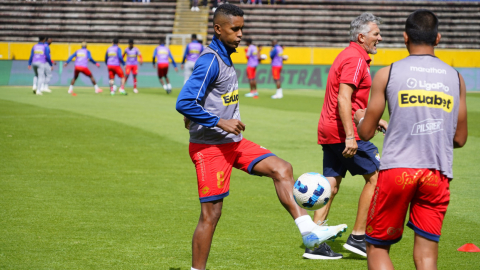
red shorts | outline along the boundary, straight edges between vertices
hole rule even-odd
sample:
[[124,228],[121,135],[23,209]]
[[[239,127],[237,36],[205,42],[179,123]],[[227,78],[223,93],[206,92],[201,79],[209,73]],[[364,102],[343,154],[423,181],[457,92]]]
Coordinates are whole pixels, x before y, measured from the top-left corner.
[[138,71],[138,66],[136,65],[126,65],[126,69],[125,72],[128,76],[131,72],[133,75],[137,75]]
[[280,76],[282,68],[281,66],[272,66],[272,75],[274,80],[280,80]]
[[166,76],[168,72],[169,64],[167,63],[161,63],[163,64],[158,64],[158,70],[157,68],[158,73],[158,77],[161,78]]
[[256,75],[256,67],[251,67],[247,66],[246,73],[247,71],[247,77],[250,81],[251,80],[255,79]]
[[243,139],[239,142],[235,142],[216,145],[190,143],[189,150],[190,156],[196,168],[199,197],[202,203],[221,199],[229,195],[230,176],[232,171],[232,167],[242,170],[251,174],[253,174],[252,170],[255,165],[262,160],[270,156],[275,156],[270,151],[246,139]]
[[89,67],[78,66],[75,66],[74,75],[75,78],[77,78],[80,72],[81,73],[82,73],[86,75],[87,76],[91,77],[92,75],[91,71],[87,68]]
[[119,66],[108,66],[109,76],[110,79],[114,79],[115,75],[116,75],[120,78],[124,78],[124,74],[122,68]]
[[399,241],[402,237],[405,219],[409,204],[410,204],[410,214],[407,226],[414,230],[415,233],[430,240],[438,242],[440,237],[443,220],[450,200],[449,179],[438,171],[433,169],[394,168],[396,169],[381,170],[367,216],[366,241],[372,244],[383,245],[390,245]]

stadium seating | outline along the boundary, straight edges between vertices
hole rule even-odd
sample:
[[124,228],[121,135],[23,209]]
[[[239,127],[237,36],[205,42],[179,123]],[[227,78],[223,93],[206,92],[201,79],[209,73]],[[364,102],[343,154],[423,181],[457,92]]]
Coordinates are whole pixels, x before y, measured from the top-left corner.
[[88,1],[74,2],[46,2],[0,1],[0,41],[37,41],[39,36],[48,36],[54,38],[56,42],[79,42],[84,40],[97,43],[110,43],[113,37],[119,37],[123,43],[132,37],[138,43],[148,44],[157,43],[159,38],[171,33],[174,22],[176,4],[176,0],[170,0],[146,4],[141,3]]
[[[245,22],[244,35],[253,39],[258,45],[270,45],[271,40],[276,39],[284,46],[331,47],[343,47],[348,45],[349,23],[362,12],[370,12],[382,18],[385,23],[381,26],[382,34],[386,42],[381,47],[404,47],[402,35],[406,17],[416,9],[425,8],[432,10],[439,16],[440,22],[439,30],[442,34],[442,42],[439,47],[444,48],[475,49],[480,48],[480,2],[439,2],[431,1],[427,2],[379,1],[344,1],[306,0],[287,0],[285,5],[241,5],[245,13]],[[213,30],[209,28],[209,41],[213,34]],[[210,13],[209,23],[213,21],[213,12]]]

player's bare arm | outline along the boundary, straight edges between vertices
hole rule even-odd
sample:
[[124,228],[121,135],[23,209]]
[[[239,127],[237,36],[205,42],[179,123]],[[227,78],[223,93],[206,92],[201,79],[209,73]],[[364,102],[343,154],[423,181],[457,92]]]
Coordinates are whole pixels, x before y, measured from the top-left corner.
[[366,110],[359,110],[355,113],[354,118],[355,123],[357,123],[357,131],[359,136],[362,140],[367,141],[371,139],[375,134],[375,132],[378,128],[378,126],[382,126],[386,130],[388,127],[388,123],[381,118],[385,109],[385,91],[388,80],[388,75],[390,71],[390,66],[378,70],[373,80],[371,90],[371,96]]
[[346,136],[345,143],[345,149],[342,153],[344,157],[349,158],[353,157],[357,153],[358,146],[355,139],[355,135],[353,125],[351,118],[352,105],[351,102],[351,97],[355,89],[355,85],[341,83],[339,87],[339,93],[337,98],[338,104],[339,113],[345,132]]
[[241,131],[245,131],[245,124],[240,121],[241,120],[235,119],[227,119],[229,120],[224,119],[220,119],[217,124],[218,127],[225,131],[229,133],[233,133],[233,134],[237,135],[241,133]]
[[467,140],[468,135],[467,118],[466,95],[466,88],[465,83],[463,78],[459,73],[460,85],[460,93],[459,97],[460,97],[459,111],[458,115],[457,128],[455,134],[453,144],[454,142],[454,148],[460,148],[464,146]]
[[190,128],[190,126],[191,120],[190,120],[184,116],[184,124],[186,129],[189,130]]

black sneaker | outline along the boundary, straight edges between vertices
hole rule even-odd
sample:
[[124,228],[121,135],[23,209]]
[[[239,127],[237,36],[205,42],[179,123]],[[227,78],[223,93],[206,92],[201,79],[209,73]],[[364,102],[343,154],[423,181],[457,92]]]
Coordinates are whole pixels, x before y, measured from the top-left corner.
[[331,250],[330,246],[325,243],[321,243],[319,247],[313,250],[306,248],[303,257],[307,259],[339,259],[343,258],[343,255],[335,252]]
[[346,242],[343,246],[346,249],[352,252],[362,256],[367,257],[366,250],[366,244],[365,239],[361,240],[357,240],[352,237],[352,235],[351,233]]

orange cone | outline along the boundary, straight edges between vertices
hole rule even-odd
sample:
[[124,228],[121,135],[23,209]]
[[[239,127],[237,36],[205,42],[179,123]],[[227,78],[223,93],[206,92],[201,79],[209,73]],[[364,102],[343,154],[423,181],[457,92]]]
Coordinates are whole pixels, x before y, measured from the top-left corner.
[[472,243],[468,243],[464,245],[457,249],[458,251],[467,252],[480,252],[480,248],[479,248],[475,245]]

